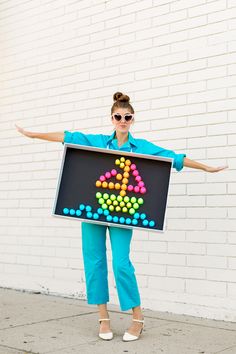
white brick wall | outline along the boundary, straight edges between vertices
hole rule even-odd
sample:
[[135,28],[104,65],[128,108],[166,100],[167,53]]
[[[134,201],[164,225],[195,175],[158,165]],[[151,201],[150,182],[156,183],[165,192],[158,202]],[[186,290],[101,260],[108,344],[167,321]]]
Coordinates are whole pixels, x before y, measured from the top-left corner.
[[[144,308],[232,321],[236,319],[236,111],[236,41],[236,2],[232,0],[180,0],[176,1],[158,0],[39,0],[35,1],[11,0],[0,1],[1,62],[0,67],[0,139],[0,200],[0,286],[34,290],[86,299],[81,243],[80,223],[51,217],[63,149],[60,144],[24,138],[14,129],[14,123],[35,131],[81,130],[85,132],[111,132],[109,117],[113,93],[120,90],[129,95],[136,111],[136,123],[132,130],[135,137],[143,137],[161,146],[186,153],[188,157],[213,166],[229,163],[228,170],[212,174],[186,168],[180,172],[173,171],[168,202],[166,232],[161,234],[135,230],[131,246],[131,258],[135,267]],[[107,241],[109,268],[110,302],[119,304],[111,264],[111,247]]]

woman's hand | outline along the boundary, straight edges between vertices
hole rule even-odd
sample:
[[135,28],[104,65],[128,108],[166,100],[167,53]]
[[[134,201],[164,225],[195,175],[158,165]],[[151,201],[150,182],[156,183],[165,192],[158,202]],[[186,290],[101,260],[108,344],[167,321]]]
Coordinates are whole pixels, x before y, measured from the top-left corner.
[[28,137],[33,138],[34,137],[32,132],[27,131],[15,124],[16,127],[19,132],[24,135]]
[[228,165],[223,166],[219,167],[211,167],[206,165],[190,159],[186,157],[184,159],[184,166],[197,169],[200,169],[207,172],[218,172],[227,168],[228,168]]
[[206,166],[205,171],[208,172],[212,172],[210,173],[214,172],[218,172],[227,168],[229,167],[226,165],[224,166],[218,167],[214,167]]

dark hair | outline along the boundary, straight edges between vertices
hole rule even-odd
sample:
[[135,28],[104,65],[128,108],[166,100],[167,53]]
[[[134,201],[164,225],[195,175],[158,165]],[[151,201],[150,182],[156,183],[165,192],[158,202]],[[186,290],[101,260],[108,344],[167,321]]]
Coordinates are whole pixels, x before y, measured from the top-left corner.
[[134,110],[132,106],[129,102],[130,100],[129,96],[126,95],[120,92],[116,92],[113,96],[113,100],[114,102],[111,109],[111,114],[113,114],[114,110],[117,108],[126,108],[133,114],[134,114]]

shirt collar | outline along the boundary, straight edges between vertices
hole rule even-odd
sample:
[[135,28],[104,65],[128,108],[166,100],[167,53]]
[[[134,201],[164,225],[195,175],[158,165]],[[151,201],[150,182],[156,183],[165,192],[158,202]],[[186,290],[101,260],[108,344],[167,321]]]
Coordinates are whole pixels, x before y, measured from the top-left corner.
[[[130,132],[128,132],[128,142],[134,146],[137,147],[137,144],[133,136],[132,136]],[[115,137],[116,132],[114,131],[109,137],[107,143],[109,144]]]

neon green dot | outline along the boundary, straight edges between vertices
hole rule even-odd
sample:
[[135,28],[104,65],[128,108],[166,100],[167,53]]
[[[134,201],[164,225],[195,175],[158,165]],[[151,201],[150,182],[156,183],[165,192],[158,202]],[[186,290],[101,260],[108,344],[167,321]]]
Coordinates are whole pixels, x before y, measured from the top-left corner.
[[121,202],[123,199],[124,198],[120,195],[118,195],[117,198],[118,202]]
[[118,212],[122,211],[121,210],[121,207],[120,206],[116,206],[115,210]]
[[107,199],[106,202],[107,205],[111,205],[112,203],[113,202],[109,199]]
[[98,203],[102,205],[104,203],[104,199],[103,198],[99,198]]
[[116,200],[116,195],[112,194],[111,194],[110,198],[112,201]]
[[128,203],[130,198],[127,196],[124,197],[124,202],[127,203]]
[[109,209],[111,212],[114,211],[114,207],[115,206],[111,205],[110,204]]
[[122,212],[127,212],[128,211],[127,207],[123,207],[122,210]]
[[108,193],[104,193],[103,195],[103,199],[105,199],[105,200],[109,198],[109,197]]
[[102,194],[99,192],[96,193],[96,198],[98,198],[98,199],[102,197]]
[[138,202],[140,205],[144,203],[144,202],[143,198],[138,198]]
[[107,209],[108,208],[107,204],[102,204],[102,209]]
[[120,202],[120,207],[124,207],[125,206],[125,202],[123,201]]
[[141,206],[137,203],[134,203],[133,206],[134,209],[137,209]]
[[114,200],[113,203],[114,206],[117,206],[119,204],[117,200]]
[[131,203],[135,203],[137,201],[136,197],[132,197],[131,199]]
[[129,212],[132,216],[135,212],[135,209],[134,208],[130,208],[129,211]]
[[126,205],[127,208],[131,208],[132,206],[132,205],[129,201]]

